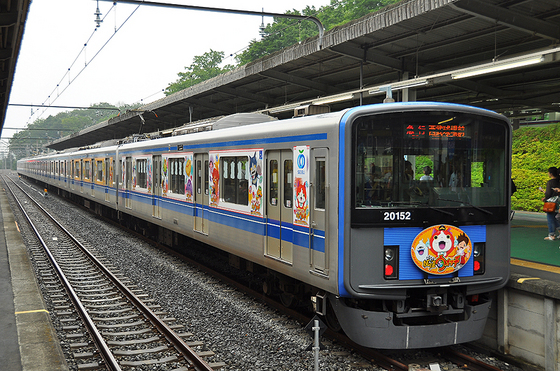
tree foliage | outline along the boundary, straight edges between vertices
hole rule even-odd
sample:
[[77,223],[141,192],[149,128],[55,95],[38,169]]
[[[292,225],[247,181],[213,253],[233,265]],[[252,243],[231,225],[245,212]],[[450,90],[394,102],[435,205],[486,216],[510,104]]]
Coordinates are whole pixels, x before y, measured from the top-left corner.
[[[303,21],[286,18],[274,18],[273,23],[266,26],[264,30],[264,35],[261,41],[252,40],[247,49],[235,57],[240,66],[246,64],[285,48],[303,41],[307,38],[318,35],[318,29],[315,23],[308,21]],[[317,10],[314,6],[308,7],[300,11],[294,9],[285,13],[306,16],[315,16],[321,21],[326,31],[351,21],[362,17],[369,13],[380,10],[388,5],[398,2],[395,0],[331,0],[330,5],[321,7]]]
[[517,187],[517,192],[511,197],[513,209],[531,211],[542,211],[542,204],[543,192],[538,190],[539,186],[545,188],[546,183],[549,179],[547,173],[548,168],[553,166],[560,167],[560,159],[557,157],[560,152],[560,124],[556,124],[545,127],[525,127],[514,131],[513,140],[512,165],[512,177]]
[[210,51],[205,53],[201,56],[195,56],[193,59],[193,63],[189,66],[185,67],[186,72],[179,72],[178,75],[179,76],[178,80],[168,86],[165,91],[165,95],[169,95],[192,86],[233,69],[233,65],[220,66],[224,58],[224,52],[220,52],[210,49]]
[[[125,104],[117,107],[108,103],[99,103],[93,105],[88,109],[80,109],[62,112],[44,119],[39,119],[32,123],[27,128],[13,135],[9,142],[9,151],[15,154],[17,159],[35,154],[42,151],[43,146],[54,140],[68,135],[107,120],[126,110],[137,108],[140,104],[132,105]],[[115,108],[115,110],[108,110],[105,108]]]
[[[263,39],[259,41],[255,39],[251,41],[247,49],[240,54],[236,56],[237,66],[246,64],[290,46],[301,42],[306,39],[317,35],[319,31],[315,23],[310,21],[302,21],[286,18],[274,18],[274,22],[265,26]],[[308,6],[300,11],[294,9],[285,13],[294,15],[315,16],[322,22],[326,31],[397,2],[399,0],[331,0],[330,5],[318,8]],[[211,50],[200,56],[195,56],[191,65],[185,67],[185,72],[178,72],[179,78],[165,89],[165,94],[169,95],[192,86],[235,68],[233,65],[220,66],[224,58],[224,52],[220,52]]]

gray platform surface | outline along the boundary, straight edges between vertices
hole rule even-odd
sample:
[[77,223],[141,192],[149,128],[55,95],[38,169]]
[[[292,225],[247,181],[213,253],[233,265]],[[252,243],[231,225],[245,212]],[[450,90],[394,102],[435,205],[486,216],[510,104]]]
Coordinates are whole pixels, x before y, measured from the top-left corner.
[[35,275],[24,244],[17,226],[4,189],[0,188],[0,248],[0,370],[23,371],[68,370],[60,345],[36,282]]

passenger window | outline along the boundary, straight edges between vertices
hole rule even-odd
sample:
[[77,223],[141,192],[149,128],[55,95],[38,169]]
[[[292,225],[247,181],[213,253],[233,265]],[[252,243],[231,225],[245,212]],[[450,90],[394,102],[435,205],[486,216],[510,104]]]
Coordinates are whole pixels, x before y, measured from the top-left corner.
[[208,160],[205,161],[204,172],[204,190],[206,195],[208,195],[209,189],[209,164]]
[[200,194],[201,194],[202,176],[202,171],[201,162],[202,161],[198,160],[196,162],[196,173],[197,171],[196,177],[196,181],[197,193]]
[[238,157],[223,157],[220,159],[222,167],[221,174],[223,174],[222,185],[222,192],[221,197],[224,201],[241,205],[248,205],[248,172],[246,171],[248,163],[248,159],[245,155]]
[[141,188],[147,188],[147,159],[141,159],[137,160],[137,186]]
[[290,158],[290,160],[284,160],[284,182],[283,186],[284,190],[284,206],[287,208],[292,208],[293,190],[293,162]]
[[326,173],[326,169],[325,160],[316,160],[315,189],[315,209],[325,209],[325,203],[326,199],[325,195]]
[[169,162],[171,175],[169,189],[171,193],[183,195],[185,190],[184,184],[185,180],[183,169],[184,167],[184,158],[176,158],[174,159],[170,159]]
[[103,162],[101,161],[96,161],[96,180],[100,182],[104,181],[103,180]]
[[270,177],[269,181],[270,185],[269,195],[270,195],[269,203],[274,206],[278,205],[277,204],[278,196],[278,189],[279,185],[278,176],[278,161],[276,160],[272,160],[271,159],[269,169],[270,167]]

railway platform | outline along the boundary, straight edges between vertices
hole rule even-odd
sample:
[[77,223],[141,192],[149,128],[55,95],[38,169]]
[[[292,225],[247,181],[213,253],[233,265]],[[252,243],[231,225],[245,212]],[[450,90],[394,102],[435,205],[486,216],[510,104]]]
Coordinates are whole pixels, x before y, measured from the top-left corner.
[[62,351],[60,343],[56,335],[35,279],[35,274],[6,196],[5,190],[0,189],[0,249],[0,370],[21,371],[68,370]]
[[530,212],[516,211],[511,226],[511,272],[516,273],[535,276],[553,281],[560,282],[560,239],[552,241],[543,240],[548,234],[546,214],[542,213]]

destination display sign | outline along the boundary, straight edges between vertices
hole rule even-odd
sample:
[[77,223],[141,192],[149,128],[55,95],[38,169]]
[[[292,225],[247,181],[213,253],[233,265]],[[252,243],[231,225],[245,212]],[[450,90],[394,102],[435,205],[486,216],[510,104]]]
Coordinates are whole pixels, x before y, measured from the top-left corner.
[[455,138],[460,139],[466,137],[466,131],[464,125],[457,125],[435,124],[410,124],[406,126],[405,135],[408,138]]

